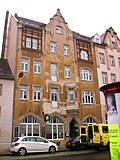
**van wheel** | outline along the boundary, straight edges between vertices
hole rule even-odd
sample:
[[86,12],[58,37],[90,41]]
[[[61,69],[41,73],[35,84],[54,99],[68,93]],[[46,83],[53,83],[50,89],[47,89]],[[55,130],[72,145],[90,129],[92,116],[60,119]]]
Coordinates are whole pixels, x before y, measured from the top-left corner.
[[49,148],[49,152],[52,154],[56,152],[56,150],[54,146],[52,146]]
[[18,153],[20,156],[24,156],[26,153],[26,149],[24,148],[20,148],[18,152]]

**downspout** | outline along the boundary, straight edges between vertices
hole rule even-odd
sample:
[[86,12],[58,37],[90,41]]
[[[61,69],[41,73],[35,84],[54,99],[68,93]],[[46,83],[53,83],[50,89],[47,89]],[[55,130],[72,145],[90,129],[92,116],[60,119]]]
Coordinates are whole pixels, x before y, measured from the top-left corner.
[[[98,86],[100,89],[99,85],[98,74],[97,68],[96,55],[95,45],[96,44],[92,43],[94,51],[94,59],[96,67],[96,71],[97,79]],[[100,95],[99,88],[98,91],[99,100],[100,108],[100,123],[102,123],[102,111],[101,106]]]

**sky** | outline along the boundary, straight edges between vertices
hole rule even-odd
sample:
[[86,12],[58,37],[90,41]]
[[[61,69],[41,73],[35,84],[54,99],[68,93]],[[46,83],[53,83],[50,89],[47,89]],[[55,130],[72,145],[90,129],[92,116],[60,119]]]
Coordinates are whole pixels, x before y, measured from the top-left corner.
[[95,34],[97,33],[101,36],[108,28],[113,27],[113,28],[120,39],[120,4],[119,6],[120,0],[3,0],[0,6],[0,55],[1,53],[2,44],[3,38],[3,34],[4,26],[6,11],[9,11],[9,17],[12,13],[13,16],[17,12],[18,16],[37,21],[47,24],[52,17],[56,14],[58,8],[59,8],[61,13],[65,20],[68,24],[69,29],[76,32],[86,36],[91,37]]

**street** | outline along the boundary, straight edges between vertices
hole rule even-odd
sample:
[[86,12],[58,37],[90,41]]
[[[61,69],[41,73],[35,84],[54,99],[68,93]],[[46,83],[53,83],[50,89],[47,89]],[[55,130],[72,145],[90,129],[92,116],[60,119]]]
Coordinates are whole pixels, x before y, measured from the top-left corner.
[[93,150],[88,150],[86,151],[69,151],[57,152],[54,154],[45,153],[33,154],[29,154],[25,156],[12,156],[14,155],[6,156],[0,156],[0,160],[26,160],[24,159],[29,160],[49,160],[47,159],[52,160],[62,160],[60,159],[69,160],[92,160],[90,159],[95,160],[110,160],[110,158],[109,151],[103,150],[105,151],[99,151],[97,152]]

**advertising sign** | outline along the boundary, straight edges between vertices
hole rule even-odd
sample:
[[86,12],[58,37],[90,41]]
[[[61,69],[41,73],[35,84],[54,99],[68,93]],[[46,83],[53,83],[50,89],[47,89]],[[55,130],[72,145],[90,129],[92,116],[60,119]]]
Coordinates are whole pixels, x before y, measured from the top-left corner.
[[110,124],[109,126],[109,130],[110,144],[110,150],[111,160],[120,160],[120,134],[119,125],[117,124]]

